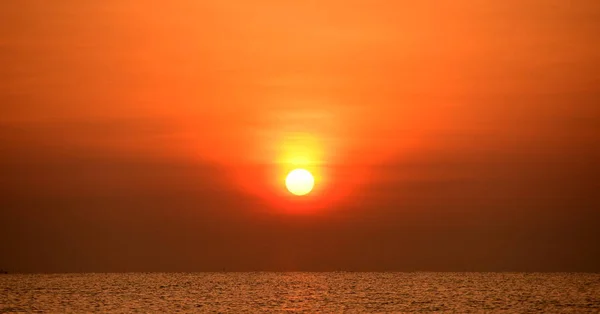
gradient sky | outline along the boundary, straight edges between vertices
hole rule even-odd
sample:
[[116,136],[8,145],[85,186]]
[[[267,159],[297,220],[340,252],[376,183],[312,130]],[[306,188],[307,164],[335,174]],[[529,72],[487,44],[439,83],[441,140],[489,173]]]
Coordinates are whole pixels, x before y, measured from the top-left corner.
[[[600,271],[600,1],[527,0],[493,1],[282,1],[278,0],[150,1],[32,1],[7,0],[0,3],[0,268],[17,272],[126,271],[303,270],[564,271]],[[316,188],[307,198],[292,197],[284,188],[284,173],[300,165],[316,175]]]

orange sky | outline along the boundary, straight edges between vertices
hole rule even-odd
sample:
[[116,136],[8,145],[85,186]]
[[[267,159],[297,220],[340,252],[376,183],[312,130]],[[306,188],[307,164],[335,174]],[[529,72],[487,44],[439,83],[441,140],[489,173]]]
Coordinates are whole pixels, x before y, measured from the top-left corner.
[[[6,266],[25,271],[220,269],[222,263],[233,269],[414,269],[595,269],[600,263],[600,254],[592,239],[598,235],[600,147],[600,9],[599,1],[319,1],[226,1],[3,1],[0,5],[0,166],[1,237],[12,243],[0,243]],[[318,178],[310,201],[290,197],[284,189],[283,177],[299,158]],[[149,262],[147,257],[170,252],[176,256],[172,262]],[[298,242],[303,251],[286,251],[278,241]],[[192,243],[207,243],[203,254],[190,252]],[[547,262],[557,251],[574,257]],[[447,247],[454,248],[446,262],[438,257]],[[247,264],[230,262],[230,255],[249,260]],[[297,208],[306,215],[290,215],[289,208]],[[138,252],[126,257],[118,250]]]

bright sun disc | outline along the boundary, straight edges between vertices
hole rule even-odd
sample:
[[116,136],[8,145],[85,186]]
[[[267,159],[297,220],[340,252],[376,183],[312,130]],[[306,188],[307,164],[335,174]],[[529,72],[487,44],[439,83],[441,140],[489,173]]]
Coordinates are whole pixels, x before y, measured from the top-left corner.
[[286,178],[285,183],[287,188],[292,194],[301,196],[310,193],[314,186],[314,178],[312,174],[308,171],[304,169],[295,169],[288,174]]

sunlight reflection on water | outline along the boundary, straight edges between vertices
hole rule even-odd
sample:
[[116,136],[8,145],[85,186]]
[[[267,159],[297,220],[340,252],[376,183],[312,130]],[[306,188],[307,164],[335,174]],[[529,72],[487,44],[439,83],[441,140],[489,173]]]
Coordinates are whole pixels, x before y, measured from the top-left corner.
[[286,273],[256,272],[252,273],[134,273],[110,274],[0,275],[0,312],[34,311],[55,312],[128,312],[132,311],[155,312],[187,311],[192,312],[371,312],[419,312],[442,311],[461,312],[500,311],[523,312],[533,311],[546,312],[600,312],[600,274],[585,274],[465,273],[310,273],[304,272]]

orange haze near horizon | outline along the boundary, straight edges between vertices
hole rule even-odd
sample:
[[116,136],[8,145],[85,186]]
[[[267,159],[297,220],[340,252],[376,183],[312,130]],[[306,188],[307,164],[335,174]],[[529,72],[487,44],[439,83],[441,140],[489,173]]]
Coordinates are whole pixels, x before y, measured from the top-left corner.
[[[256,269],[457,270],[598,270],[600,252],[594,243],[599,231],[600,119],[600,4],[596,1],[273,1],[5,1],[0,4],[0,200],[2,215],[0,226],[0,252],[9,268],[24,271],[75,271]],[[294,168],[305,168],[315,176],[314,191],[300,199],[285,189],[285,175]],[[163,255],[174,256],[167,262],[156,258]]]

